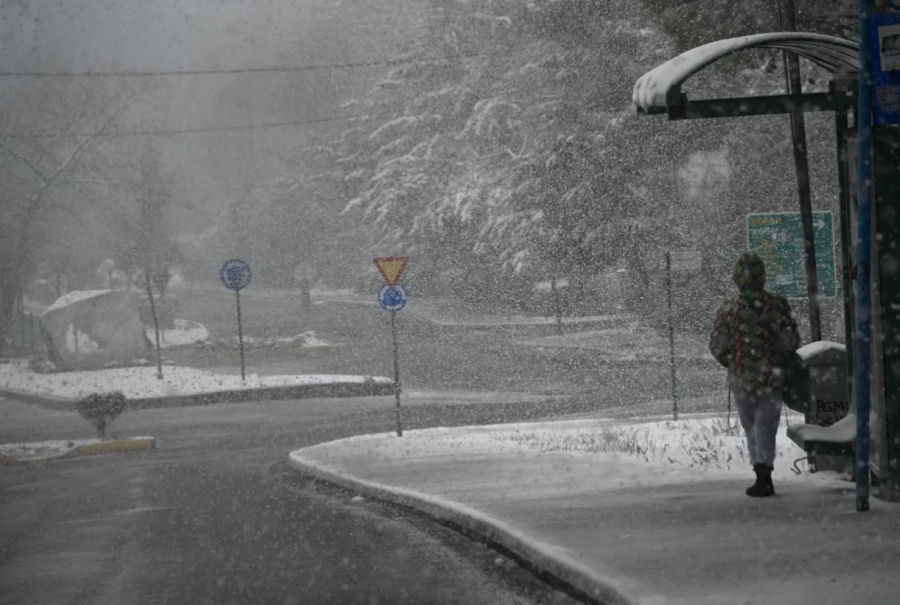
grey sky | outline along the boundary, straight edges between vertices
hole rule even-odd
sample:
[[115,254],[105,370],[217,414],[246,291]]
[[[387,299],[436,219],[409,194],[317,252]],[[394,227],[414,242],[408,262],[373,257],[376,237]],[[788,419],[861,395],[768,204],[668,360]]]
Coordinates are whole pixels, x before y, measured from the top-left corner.
[[141,70],[215,69],[269,65],[272,51],[295,41],[309,25],[314,13],[310,1],[284,0],[6,0],[0,12],[0,65],[6,70],[112,69]]
[[[391,58],[407,32],[394,24],[416,0],[353,0],[349,2],[321,0],[1,0],[0,5],[0,72],[152,71],[219,70],[281,66],[317,65]],[[314,119],[342,114],[339,104],[351,91],[360,92],[379,72],[378,68],[326,71],[161,77],[148,80],[151,88],[118,121],[117,130],[134,130],[214,128]],[[129,158],[148,143],[161,152],[164,163],[199,210],[209,219],[224,205],[267,183],[285,167],[280,160],[293,157],[308,144],[311,125],[225,132],[124,138],[110,142],[117,156]],[[0,119],[0,132],[54,132],[66,125],[64,112],[51,119],[27,107],[26,93],[37,85],[37,78],[9,77],[0,82],[0,100],[7,109],[6,120]]]

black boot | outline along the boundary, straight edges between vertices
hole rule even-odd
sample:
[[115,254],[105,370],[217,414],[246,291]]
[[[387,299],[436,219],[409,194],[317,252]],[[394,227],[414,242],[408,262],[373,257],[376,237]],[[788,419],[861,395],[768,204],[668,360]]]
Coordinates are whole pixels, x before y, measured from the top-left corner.
[[763,466],[763,478],[764,484],[763,491],[760,495],[760,497],[769,497],[775,495],[774,485],[772,479],[772,473],[774,470],[774,466]]
[[754,470],[757,475],[757,482],[752,486],[746,490],[746,494],[751,497],[770,497],[775,495],[774,485],[772,481],[771,474],[774,468],[761,464],[754,464]]
[[754,497],[758,497],[762,488],[763,488],[764,482],[762,475],[761,470],[760,471],[762,465],[754,464],[753,469],[756,475],[756,480],[755,484],[747,488],[745,492],[747,496]]

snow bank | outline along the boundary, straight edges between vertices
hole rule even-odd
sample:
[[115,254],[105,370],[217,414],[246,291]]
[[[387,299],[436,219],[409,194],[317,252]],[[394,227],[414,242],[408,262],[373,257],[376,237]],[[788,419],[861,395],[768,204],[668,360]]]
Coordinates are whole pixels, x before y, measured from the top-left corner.
[[[293,452],[300,457],[327,455],[336,459],[361,456],[369,461],[402,459],[406,457],[424,456],[451,460],[462,455],[468,457],[507,458],[515,453],[596,458],[617,461],[618,466],[626,465],[643,483],[672,481],[672,471],[687,472],[690,481],[718,480],[728,476],[746,478],[751,464],[747,456],[745,437],[734,416],[729,426],[724,418],[699,417],[674,421],[623,423],[600,419],[591,419],[430,429],[406,431],[401,439],[389,434],[363,435],[321,444]],[[804,454],[786,436],[786,426],[783,421],[779,428],[775,466],[780,480],[808,481],[809,475],[798,476],[789,471],[794,460]]]
[[164,376],[162,380],[157,379],[155,367],[134,367],[77,372],[65,372],[50,374],[40,374],[33,372],[23,363],[0,365],[0,388],[49,396],[74,399],[96,392],[122,391],[128,399],[137,399],[197,395],[227,391],[238,391],[258,388],[333,384],[392,383],[389,378],[355,375],[307,375],[259,376],[251,373],[243,383],[240,376],[217,374],[186,367],[168,366],[164,368]]
[[153,437],[147,436],[127,437],[123,440],[102,440],[97,438],[76,440],[53,440],[37,442],[0,444],[0,457],[7,456],[18,462],[38,461],[60,457],[80,448],[84,449],[90,446],[96,446],[101,444],[111,446],[146,441],[154,441]]
[[[526,429],[498,431],[490,436],[495,440],[545,452],[562,452],[587,455],[624,454],[647,463],[732,472],[737,472],[744,477],[751,463],[748,457],[744,435],[735,415],[729,424],[724,418],[708,418],[619,425],[595,422],[583,424],[561,425],[552,422],[536,424]],[[798,452],[792,442],[786,438],[786,426],[782,422],[777,441],[777,458],[783,471],[787,471]]]
[[[181,319],[174,319],[174,329],[169,329],[161,330],[161,348],[168,348],[202,343],[208,341],[209,337],[209,333],[206,327],[199,323]],[[155,344],[155,330],[153,326],[144,326],[148,339]]]
[[21,443],[0,444],[0,456],[5,455],[19,461],[32,461],[57,457],[65,454],[73,450],[78,446],[96,443],[100,443],[101,439],[85,439],[81,440],[52,440],[39,442]]
[[[292,336],[286,337],[266,338],[244,337],[243,342],[245,348],[250,349],[254,348],[287,347],[301,347],[305,348],[326,347],[334,346],[333,344],[318,338],[315,331],[308,331]],[[239,343],[238,337],[234,337],[227,339],[222,339],[206,342],[207,346],[232,346],[237,347]]]
[[[555,325],[558,321],[555,317],[525,316],[496,316],[470,320],[442,319],[431,318],[433,322],[440,325],[455,326],[485,327],[518,326],[544,326]],[[561,317],[561,323],[565,325],[576,324],[603,323],[634,321],[634,315],[618,315],[587,316],[579,317]]]

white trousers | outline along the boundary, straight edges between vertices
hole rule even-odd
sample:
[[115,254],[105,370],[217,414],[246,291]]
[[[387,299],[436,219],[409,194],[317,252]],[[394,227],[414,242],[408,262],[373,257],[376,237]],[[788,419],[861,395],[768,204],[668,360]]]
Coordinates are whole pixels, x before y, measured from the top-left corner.
[[755,464],[762,464],[770,467],[774,466],[776,436],[781,414],[782,398],[781,390],[769,393],[735,393],[735,401],[741,423],[746,435],[748,450],[751,462]]

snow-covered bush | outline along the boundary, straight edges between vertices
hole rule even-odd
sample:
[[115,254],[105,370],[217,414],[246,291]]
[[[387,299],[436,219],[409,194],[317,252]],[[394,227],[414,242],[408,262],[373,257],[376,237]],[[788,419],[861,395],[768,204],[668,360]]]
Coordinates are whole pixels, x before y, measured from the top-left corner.
[[546,452],[584,452],[588,453],[619,452],[634,456],[646,462],[657,462],[663,459],[669,445],[664,445],[660,448],[649,430],[637,428],[629,430],[615,426],[605,426],[597,431],[578,431],[574,432],[556,431],[535,431],[517,432],[510,435],[495,435],[496,439],[507,440]]
[[82,417],[94,426],[100,438],[104,438],[106,429],[125,409],[127,401],[125,395],[119,391],[103,393],[94,393],[76,402],[76,409]]

